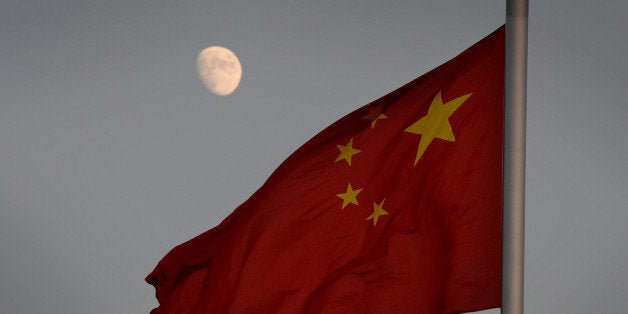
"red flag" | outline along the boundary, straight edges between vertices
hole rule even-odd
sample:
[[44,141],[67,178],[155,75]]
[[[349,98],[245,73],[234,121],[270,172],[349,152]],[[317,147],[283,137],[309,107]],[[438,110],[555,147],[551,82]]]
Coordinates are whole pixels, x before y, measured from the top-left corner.
[[389,94],[351,113],[319,133],[284,161],[259,190],[216,227],[176,247],[163,258],[146,280],[155,287],[160,306],[151,313],[453,313],[499,307],[501,280],[501,233],[502,145],[504,82],[504,31],[502,27],[448,62]]

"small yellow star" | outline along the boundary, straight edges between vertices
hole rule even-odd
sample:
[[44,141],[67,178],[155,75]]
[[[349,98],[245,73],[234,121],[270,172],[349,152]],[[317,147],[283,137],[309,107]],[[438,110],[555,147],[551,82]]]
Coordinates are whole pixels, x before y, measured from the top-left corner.
[[428,110],[427,115],[417,121],[403,131],[415,134],[420,134],[421,136],[417,153],[414,164],[415,166],[434,138],[439,138],[448,141],[456,141],[451,126],[448,119],[472,94],[467,94],[443,104],[442,95],[440,90],[433,100]]
[[361,152],[361,150],[355,149],[353,147],[353,138],[351,138],[348,143],[347,145],[337,145],[337,146],[340,151],[340,153],[335,162],[337,162],[341,160],[346,160],[350,167],[351,165],[352,156],[360,152]]
[[387,116],[381,113],[382,107],[382,105],[379,105],[375,107],[371,106],[368,107],[369,112],[363,117],[360,119],[367,120],[371,120],[371,129],[374,129],[375,125],[377,121],[378,120],[387,118]]
[[390,214],[384,210],[383,206],[385,199],[384,199],[378,204],[374,202],[374,204],[373,202],[374,208],[373,213],[366,219],[368,220],[372,219],[373,221],[373,225],[375,226],[377,222],[379,217],[385,215]]
[[353,204],[358,205],[357,196],[363,189],[353,190],[353,189],[350,183],[349,183],[347,187],[347,189],[345,193],[338,194],[336,195],[342,199],[343,199],[342,209],[344,209],[349,203]]

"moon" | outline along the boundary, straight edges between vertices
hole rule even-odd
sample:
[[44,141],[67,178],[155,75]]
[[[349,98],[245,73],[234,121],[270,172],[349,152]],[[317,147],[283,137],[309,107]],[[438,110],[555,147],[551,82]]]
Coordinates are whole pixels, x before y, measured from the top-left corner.
[[204,49],[199,53],[197,60],[197,68],[199,77],[206,87],[214,94],[222,96],[226,96],[234,92],[240,82],[242,75],[242,67],[240,61],[234,53],[225,47],[217,46],[212,46]]

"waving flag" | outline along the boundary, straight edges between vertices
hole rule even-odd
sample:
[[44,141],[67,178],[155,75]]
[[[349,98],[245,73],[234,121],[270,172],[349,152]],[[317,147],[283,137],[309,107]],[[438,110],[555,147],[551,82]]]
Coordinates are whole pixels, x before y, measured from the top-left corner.
[[165,256],[146,280],[155,287],[160,306],[153,313],[453,313],[500,307],[501,267],[502,146],[504,87],[504,31],[502,27],[448,62],[381,98],[349,114],[313,137],[281,164],[260,189],[216,227],[176,247]]

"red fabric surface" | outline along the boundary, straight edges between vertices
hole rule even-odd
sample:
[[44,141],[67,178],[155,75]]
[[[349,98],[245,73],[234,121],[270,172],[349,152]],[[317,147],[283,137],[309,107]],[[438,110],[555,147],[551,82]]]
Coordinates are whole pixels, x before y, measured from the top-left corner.
[[[216,227],[176,247],[163,258],[145,280],[155,286],[160,306],[151,313],[455,313],[500,307],[501,269],[502,147],[504,82],[504,31],[502,27],[455,58],[387,95],[349,114],[313,137],[281,164],[260,189]],[[439,93],[444,104],[471,93],[448,117],[446,124],[431,124],[430,129],[436,132],[450,124],[455,141],[434,137],[417,161],[419,142],[428,136],[405,131],[428,113]],[[338,196],[347,192],[348,183],[355,190],[361,189],[353,201]],[[353,148],[361,151],[343,159],[340,147],[348,147],[350,140]],[[371,219],[378,205],[385,213]]]

